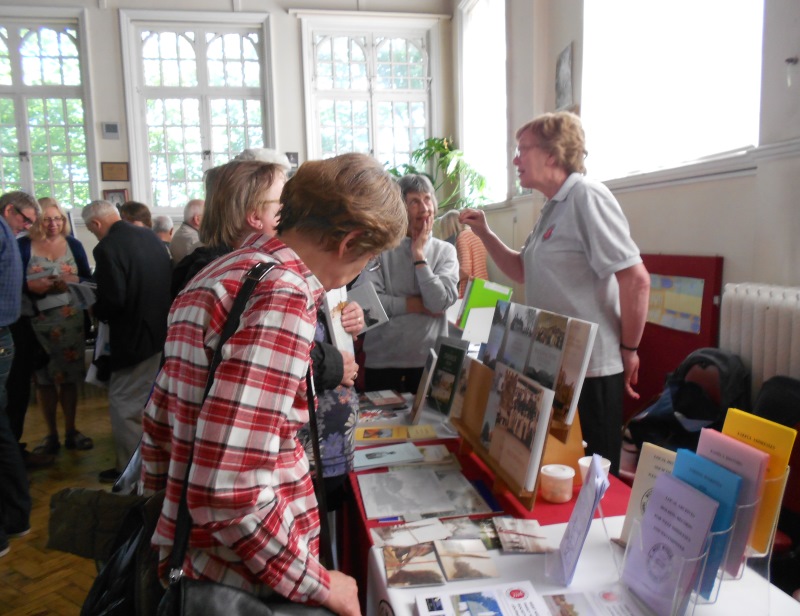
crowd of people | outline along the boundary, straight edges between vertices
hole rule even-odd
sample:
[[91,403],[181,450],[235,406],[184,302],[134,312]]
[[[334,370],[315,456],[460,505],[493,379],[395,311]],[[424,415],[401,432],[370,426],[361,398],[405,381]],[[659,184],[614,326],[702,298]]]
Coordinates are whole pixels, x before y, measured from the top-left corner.
[[[358,399],[354,386],[360,370],[355,356],[334,346],[323,312],[323,293],[349,285],[373,284],[390,321],[363,335],[365,390],[416,391],[430,347],[449,330],[446,312],[463,294],[470,277],[488,278],[487,254],[505,275],[525,284],[525,303],[599,323],[599,332],[578,406],[587,450],[611,459],[613,473],[619,466],[623,391],[634,397],[639,365],[636,352],[645,322],[649,280],[619,204],[603,185],[585,178],[583,132],[577,115],[563,112],[542,115],[518,130],[515,162],[522,187],[539,190],[548,201],[521,251],[510,248],[489,228],[483,210],[448,211],[439,222],[439,239],[433,233],[437,203],[434,188],[426,175],[408,175],[396,180],[368,155],[348,154],[302,164],[290,178],[286,158],[269,150],[252,150],[206,172],[204,200],[189,201],[177,231],[168,216],[152,217],[148,206],[132,200],[119,207],[95,200],[80,210],[85,226],[97,239],[93,271],[62,207],[52,199],[35,200],[21,191],[0,196],[0,556],[9,551],[8,540],[29,530],[30,499],[24,466],[51,462],[62,446],[56,408],[62,406],[65,449],[87,450],[94,442],[77,429],[77,383],[84,379],[85,311],[73,303],[67,284],[91,279],[97,284],[91,316],[107,327],[109,410],[117,464],[99,475],[100,481],[115,482],[138,448],[142,459],[141,488],[146,495],[166,488],[165,501],[153,539],[165,577],[183,485],[193,528],[184,563],[185,576],[225,583],[265,597],[276,592],[294,601],[321,604],[337,614],[358,614],[355,581],[320,562],[320,524],[311,477],[307,372],[317,394],[319,439],[326,500],[335,508],[351,468]],[[223,344],[220,365],[211,374],[210,363],[235,298],[252,266],[260,261],[273,265],[249,297],[234,335]],[[31,453],[20,444],[32,377],[48,433]],[[353,301],[342,310],[342,327],[355,338],[364,327],[364,311]]]

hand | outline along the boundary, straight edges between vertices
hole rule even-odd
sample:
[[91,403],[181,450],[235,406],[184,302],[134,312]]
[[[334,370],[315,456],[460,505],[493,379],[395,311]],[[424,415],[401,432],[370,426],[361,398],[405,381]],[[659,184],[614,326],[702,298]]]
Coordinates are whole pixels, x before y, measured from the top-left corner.
[[359,367],[354,357],[351,353],[344,351],[340,351],[343,361],[343,376],[340,384],[351,388],[355,383],[356,378],[358,373]]
[[470,227],[477,236],[482,237],[489,230],[484,211],[475,209],[463,209],[459,216],[459,222]]
[[421,226],[415,226],[411,228],[411,253],[414,261],[425,259],[424,248],[432,232],[434,218],[432,213],[423,218]]
[[358,595],[358,591],[356,582],[353,578],[338,571],[329,570],[330,580],[330,592],[328,600],[322,605],[340,616],[361,616]]
[[364,326],[364,317],[363,310],[357,302],[349,302],[343,309],[341,315],[341,320],[344,330],[355,338],[356,338]]
[[29,280],[27,284],[28,290],[32,293],[39,295],[43,295],[52,292],[56,278],[55,276],[48,276],[48,277]]
[[53,283],[52,292],[57,293],[61,293],[66,292],[68,288],[67,283],[64,279],[59,277],[55,279]]
[[621,349],[624,371],[625,392],[633,399],[639,399],[640,395],[632,387],[638,385],[638,371],[640,363],[640,359],[637,352]]

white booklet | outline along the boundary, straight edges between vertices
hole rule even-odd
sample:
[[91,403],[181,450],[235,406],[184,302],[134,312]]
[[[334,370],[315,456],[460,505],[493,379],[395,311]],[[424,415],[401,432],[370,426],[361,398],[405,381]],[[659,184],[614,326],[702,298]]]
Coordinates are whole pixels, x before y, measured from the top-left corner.
[[341,351],[346,351],[354,355],[354,345],[352,335],[345,331],[341,321],[342,317],[342,311],[348,302],[348,297],[346,287],[342,287],[338,289],[331,289],[325,294],[324,305],[324,310],[329,330],[334,346]]
[[351,289],[346,293],[348,301],[353,301],[359,304],[364,313],[364,326],[359,333],[359,335],[383,324],[388,321],[388,317],[382,305],[371,281],[367,282]]
[[405,442],[365,449],[359,449],[355,451],[353,463],[354,470],[362,470],[372,468],[423,461],[424,457],[418,448],[411,442]]
[[534,588],[529,580],[503,584],[482,586],[475,584],[471,589],[460,592],[447,592],[446,587],[434,593],[419,593],[416,598],[417,612],[419,616],[474,616],[490,614],[494,616],[550,616],[550,611],[543,598]]

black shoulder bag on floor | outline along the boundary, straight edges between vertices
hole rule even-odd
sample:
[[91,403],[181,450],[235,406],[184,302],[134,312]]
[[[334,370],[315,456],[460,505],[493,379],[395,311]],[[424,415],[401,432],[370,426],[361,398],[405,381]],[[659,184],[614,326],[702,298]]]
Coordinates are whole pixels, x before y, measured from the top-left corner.
[[[188,461],[178,512],[173,550],[170,559],[170,584],[158,608],[157,616],[212,616],[216,615],[235,616],[332,616],[327,608],[292,602],[277,594],[273,597],[260,598],[249,592],[219,583],[189,579],[184,576],[182,569],[191,529],[192,522],[186,501],[187,486],[193,453]],[[223,344],[237,328],[246,303],[257,283],[262,281],[274,264],[259,263],[248,272],[245,282],[237,295],[222,332],[219,344],[211,362],[204,398],[207,396],[213,382],[214,374],[221,360],[221,349]],[[309,412],[309,423],[316,465],[315,490],[318,499],[321,528],[320,545],[322,564],[329,567],[332,562],[325,499],[325,492],[323,487],[314,399],[313,383],[309,372],[306,376]]]

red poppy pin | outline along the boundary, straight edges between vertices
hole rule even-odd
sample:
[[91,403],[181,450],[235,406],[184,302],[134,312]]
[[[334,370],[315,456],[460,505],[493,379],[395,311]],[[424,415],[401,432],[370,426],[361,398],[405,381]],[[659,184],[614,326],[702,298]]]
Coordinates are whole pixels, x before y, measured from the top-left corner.
[[555,225],[553,225],[547,229],[543,236],[543,239],[546,240],[550,239],[554,231]]

